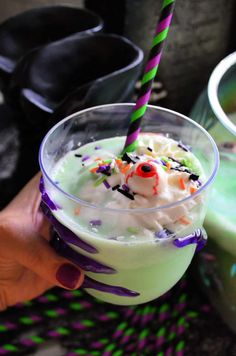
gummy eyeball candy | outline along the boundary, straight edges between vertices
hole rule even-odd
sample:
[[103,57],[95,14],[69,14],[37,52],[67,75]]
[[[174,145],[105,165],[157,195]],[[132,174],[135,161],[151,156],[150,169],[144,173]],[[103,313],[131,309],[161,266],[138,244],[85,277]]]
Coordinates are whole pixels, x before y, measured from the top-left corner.
[[153,161],[148,161],[146,162],[138,163],[132,166],[130,170],[127,173],[125,179],[126,183],[133,192],[142,196],[149,197],[153,196],[158,194],[161,188],[165,183],[166,180],[165,173],[161,166],[157,164]]

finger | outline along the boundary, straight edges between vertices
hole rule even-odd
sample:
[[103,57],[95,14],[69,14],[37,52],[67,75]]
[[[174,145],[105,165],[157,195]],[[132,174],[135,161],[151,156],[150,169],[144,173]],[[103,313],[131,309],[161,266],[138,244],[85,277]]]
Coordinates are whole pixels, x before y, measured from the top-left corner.
[[9,234],[9,228],[7,238],[4,238],[4,247],[8,258],[12,258],[35,273],[40,276],[51,284],[63,287],[67,289],[76,289],[80,287],[83,282],[84,275],[81,269],[64,258],[56,254],[45,239],[31,230],[30,234],[27,229],[22,229],[15,237],[15,233]]
[[[19,302],[24,302],[35,298],[41,295],[54,286],[49,282],[37,275],[33,272],[27,269],[19,280],[16,280],[15,283],[11,283],[7,288],[7,292],[6,290],[4,294],[4,290],[2,287],[0,294],[0,299],[5,306],[5,308],[8,306],[12,306]],[[5,299],[1,298],[1,292],[5,295]],[[1,305],[0,309],[1,310]]]
[[116,270],[115,269],[89,257],[82,254],[74,250],[65,243],[59,236],[59,235],[54,232],[51,240],[50,244],[58,254],[66,258],[77,265],[85,271],[96,273],[109,274],[115,274]]
[[36,228],[40,235],[46,239],[48,241],[50,240],[51,234],[51,224],[49,220],[47,219],[39,207],[38,216],[38,226],[37,224]]
[[31,179],[17,195],[7,206],[4,211],[16,211],[20,208],[24,207],[25,212],[32,213],[36,215],[40,203],[41,197],[39,190],[39,184],[40,178],[42,174],[39,172]]

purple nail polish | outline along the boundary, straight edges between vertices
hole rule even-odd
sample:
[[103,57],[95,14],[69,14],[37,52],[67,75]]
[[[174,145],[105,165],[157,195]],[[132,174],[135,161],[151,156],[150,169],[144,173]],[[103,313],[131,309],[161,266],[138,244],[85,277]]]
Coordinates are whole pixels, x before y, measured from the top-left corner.
[[62,264],[64,265],[60,266],[56,274],[56,278],[60,284],[61,284],[65,287],[70,289],[74,289],[76,286],[80,278],[81,274],[80,270],[78,269],[74,266],[70,264]]

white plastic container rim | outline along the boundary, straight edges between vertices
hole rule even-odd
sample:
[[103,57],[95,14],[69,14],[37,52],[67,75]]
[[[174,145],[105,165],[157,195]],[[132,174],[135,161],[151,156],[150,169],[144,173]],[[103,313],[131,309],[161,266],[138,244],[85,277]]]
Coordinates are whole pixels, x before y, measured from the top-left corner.
[[218,96],[218,90],[220,82],[227,71],[235,64],[236,64],[236,52],[234,52],[225,58],[216,66],[211,75],[208,84],[208,96],[209,100],[212,110],[216,116],[220,121],[224,127],[228,130],[234,135],[236,136],[236,125],[234,125],[225,113],[220,104]]

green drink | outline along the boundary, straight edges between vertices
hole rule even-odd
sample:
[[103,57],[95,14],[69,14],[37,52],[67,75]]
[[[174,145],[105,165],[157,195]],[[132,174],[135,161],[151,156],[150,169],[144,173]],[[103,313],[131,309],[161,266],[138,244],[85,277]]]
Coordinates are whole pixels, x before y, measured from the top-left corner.
[[[89,109],[74,115],[60,123],[48,133],[41,147],[41,166],[43,171],[46,193],[58,208],[52,211],[54,218],[81,240],[93,247],[97,254],[86,251],[71,240],[65,241],[73,251],[87,258],[92,258],[103,267],[102,273],[86,270],[85,288],[92,295],[110,303],[126,305],[143,303],[158,297],[170,289],[181,277],[189,265],[196,249],[197,242],[204,238],[203,233],[198,234],[202,226],[206,211],[207,189],[216,174],[217,166],[217,152],[214,143],[208,134],[190,120],[176,113],[164,109],[149,107],[144,122],[136,151],[131,154],[122,155],[125,139],[126,123],[129,118],[132,106],[127,104],[118,104]],[[193,146],[193,152],[189,151],[189,146]],[[103,127],[99,132],[98,126]]]

